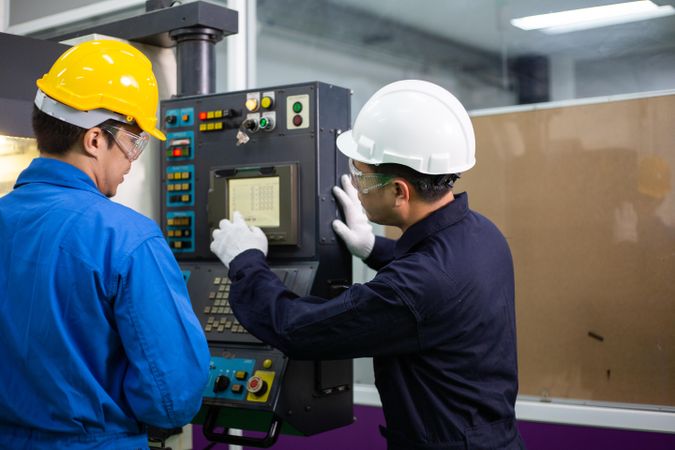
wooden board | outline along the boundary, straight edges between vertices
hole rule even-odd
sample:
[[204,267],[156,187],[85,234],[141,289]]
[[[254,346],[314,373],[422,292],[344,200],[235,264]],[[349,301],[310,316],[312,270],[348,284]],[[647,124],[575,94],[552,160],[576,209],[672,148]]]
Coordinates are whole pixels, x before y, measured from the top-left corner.
[[477,137],[477,165],[457,182],[456,192],[467,190],[471,208],[486,215],[498,225],[510,243],[515,262],[518,341],[521,395],[675,406],[675,200],[672,169],[675,165],[675,95],[655,97],[472,117]]

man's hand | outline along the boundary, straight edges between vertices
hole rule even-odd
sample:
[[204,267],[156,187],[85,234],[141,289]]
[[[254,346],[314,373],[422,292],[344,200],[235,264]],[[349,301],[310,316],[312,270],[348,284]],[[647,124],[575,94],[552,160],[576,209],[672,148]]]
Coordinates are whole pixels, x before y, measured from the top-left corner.
[[228,270],[231,261],[238,255],[248,249],[260,249],[266,257],[268,249],[268,242],[267,238],[260,228],[248,226],[239,212],[235,210],[232,221],[225,219],[221,220],[219,224],[219,228],[213,231],[213,240],[210,246],[211,251],[221,260]]
[[339,220],[334,220],[332,224],[334,230],[345,242],[350,252],[354,255],[362,259],[366,259],[372,251],[374,246],[375,238],[372,228],[369,222],[358,197],[358,192],[352,185],[348,175],[343,175],[341,178],[343,189],[337,186],[333,186],[333,193],[338,200],[343,210],[347,224]]

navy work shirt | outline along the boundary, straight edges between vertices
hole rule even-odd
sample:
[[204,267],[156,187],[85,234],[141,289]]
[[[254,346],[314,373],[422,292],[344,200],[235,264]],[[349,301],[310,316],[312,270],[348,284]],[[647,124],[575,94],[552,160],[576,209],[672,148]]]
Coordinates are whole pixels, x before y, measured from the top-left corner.
[[157,225],[149,219],[105,197],[86,174],[70,164],[47,158],[36,158],[20,176],[13,191],[0,200],[0,410],[0,449],[37,449],[148,448],[144,424],[167,428],[185,425],[200,408],[202,390],[208,377],[209,354],[205,336],[192,310],[183,276]]
[[260,250],[247,250],[232,260],[229,275],[232,280],[230,302],[237,318],[251,333],[295,359],[334,359],[374,356],[375,384],[380,394],[387,426],[381,430],[391,449],[444,449],[521,448],[522,444],[514,419],[514,406],[518,389],[514,301],[514,275],[511,255],[506,240],[492,222],[469,209],[467,195],[461,193],[450,203],[409,228],[398,241],[377,237],[373,252],[365,262],[378,271],[372,281],[354,286],[331,300],[309,296],[299,297],[288,290],[270,270]]

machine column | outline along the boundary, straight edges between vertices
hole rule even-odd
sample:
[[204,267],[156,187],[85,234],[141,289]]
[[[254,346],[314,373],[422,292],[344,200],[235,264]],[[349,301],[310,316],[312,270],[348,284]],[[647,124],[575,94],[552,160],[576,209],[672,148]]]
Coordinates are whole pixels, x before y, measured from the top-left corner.
[[222,39],[223,35],[221,30],[205,27],[190,27],[177,29],[170,32],[171,38],[176,41],[177,62],[178,66],[177,81],[177,96],[200,95],[215,93],[216,74],[215,59],[215,44]]

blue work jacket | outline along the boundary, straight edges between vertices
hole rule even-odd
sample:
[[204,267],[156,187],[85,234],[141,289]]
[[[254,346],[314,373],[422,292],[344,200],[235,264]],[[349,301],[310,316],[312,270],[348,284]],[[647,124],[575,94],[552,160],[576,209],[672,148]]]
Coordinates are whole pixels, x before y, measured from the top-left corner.
[[70,164],[47,158],[36,158],[21,174],[13,191],[0,199],[0,410],[0,449],[29,449],[148,448],[146,425],[169,428],[185,425],[200,408],[202,390],[207,380],[209,355],[205,336],[192,310],[182,273],[155,222],[105,197],[86,174]]
[[450,203],[409,228],[398,241],[378,237],[372,253],[365,262],[378,271],[372,282],[355,285],[335,298],[299,297],[286,289],[268,267],[261,251],[248,250],[234,258],[228,275],[233,280],[230,303],[238,319],[252,334],[296,359],[334,359],[373,356],[375,383],[380,395],[387,426],[381,428],[390,449],[414,450],[523,448],[515,422],[514,406],[518,389],[514,300],[514,277],[512,259],[506,240],[492,222],[469,209],[467,194],[460,194]]

